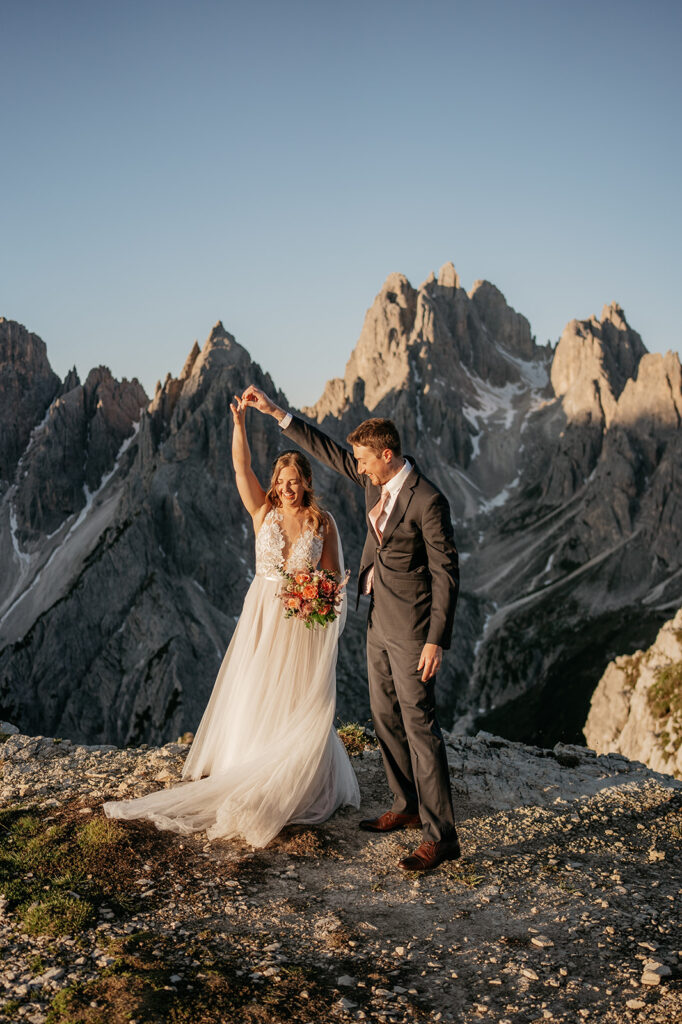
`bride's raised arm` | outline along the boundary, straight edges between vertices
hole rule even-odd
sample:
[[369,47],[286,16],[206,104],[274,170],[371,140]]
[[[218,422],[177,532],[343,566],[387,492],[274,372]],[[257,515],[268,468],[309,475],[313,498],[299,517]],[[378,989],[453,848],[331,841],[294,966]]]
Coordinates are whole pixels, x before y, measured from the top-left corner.
[[238,491],[241,499],[245,507],[254,520],[254,526],[256,530],[260,524],[258,521],[266,510],[266,494],[259,482],[251,466],[251,455],[245,428],[245,419],[246,405],[238,396],[230,404],[234,425],[232,443],[232,457]]

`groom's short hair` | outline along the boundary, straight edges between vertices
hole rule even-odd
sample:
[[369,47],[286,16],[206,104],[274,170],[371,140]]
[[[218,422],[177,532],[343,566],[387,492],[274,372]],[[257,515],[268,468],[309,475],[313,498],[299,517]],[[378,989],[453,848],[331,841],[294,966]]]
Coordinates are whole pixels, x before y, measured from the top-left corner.
[[401,443],[399,433],[392,420],[380,418],[371,418],[364,421],[347,436],[347,442],[352,445],[357,445],[367,447],[379,454],[388,448],[397,456],[401,456]]

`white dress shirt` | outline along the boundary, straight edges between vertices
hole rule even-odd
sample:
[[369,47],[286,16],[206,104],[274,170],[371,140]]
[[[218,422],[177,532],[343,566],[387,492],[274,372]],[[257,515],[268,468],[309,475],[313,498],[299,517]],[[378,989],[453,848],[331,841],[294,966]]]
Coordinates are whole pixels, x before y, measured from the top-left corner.
[[[380,500],[386,490],[389,495],[388,499],[383,508],[380,516],[375,522],[370,509],[369,516],[375,530],[382,534],[386,524],[400,492],[412,468],[410,461],[405,459],[404,465],[397,474],[382,486]],[[366,595],[372,593],[374,574],[373,564],[366,573],[361,582],[361,592]]]
[[398,473],[382,486],[382,495],[386,489],[389,493],[388,501],[385,504],[379,519],[374,524],[374,528],[382,533],[391,513],[397,499],[399,493],[412,469],[411,463],[405,458],[404,465]]

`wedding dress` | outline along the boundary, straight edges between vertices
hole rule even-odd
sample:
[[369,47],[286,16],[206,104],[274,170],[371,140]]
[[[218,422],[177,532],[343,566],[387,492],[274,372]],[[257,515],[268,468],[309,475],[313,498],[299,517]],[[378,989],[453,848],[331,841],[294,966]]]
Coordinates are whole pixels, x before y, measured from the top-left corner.
[[[210,839],[241,837],[254,847],[263,847],[288,823],[316,824],[325,820],[343,803],[359,807],[361,794],[346,751],[334,728],[338,639],[345,620],[345,592],[341,613],[328,627],[307,629],[299,619],[285,619],[283,602],[277,597],[283,582],[278,570],[284,565],[288,571],[318,564],[324,540],[308,527],[292,545],[285,563],[281,512],[269,510],[256,539],[256,573],[244,600],[243,609],[182,772],[185,783],[135,799],[103,804],[107,817],[152,820],[158,827],[185,834],[204,829]],[[343,574],[343,559],[339,541],[339,561]]]

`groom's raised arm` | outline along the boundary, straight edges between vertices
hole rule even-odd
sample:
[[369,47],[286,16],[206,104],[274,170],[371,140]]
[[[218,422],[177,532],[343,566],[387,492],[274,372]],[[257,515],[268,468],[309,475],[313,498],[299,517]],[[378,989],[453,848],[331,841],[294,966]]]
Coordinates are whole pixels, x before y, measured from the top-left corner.
[[355,460],[351,452],[340,445],[322,431],[291,413],[291,418],[288,424],[282,427],[282,432],[291,440],[303,448],[316,459],[332,469],[346,476],[359,486],[364,486],[364,477],[359,474]]
[[263,413],[273,416],[279,423],[285,436],[301,447],[323,464],[347,477],[360,486],[364,487],[365,479],[358,471],[356,462],[351,452],[317,428],[277,406],[258,388],[251,386],[244,391],[243,399]]

